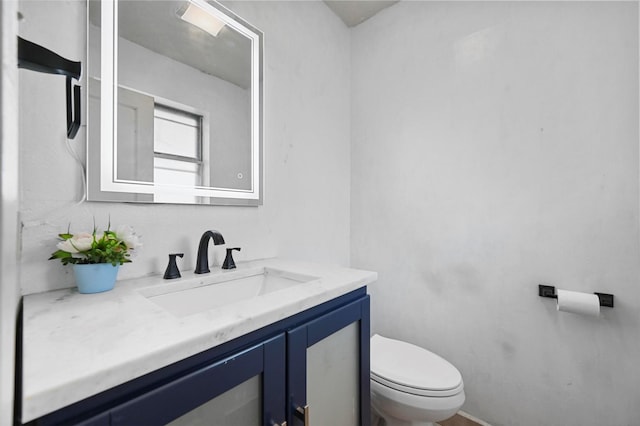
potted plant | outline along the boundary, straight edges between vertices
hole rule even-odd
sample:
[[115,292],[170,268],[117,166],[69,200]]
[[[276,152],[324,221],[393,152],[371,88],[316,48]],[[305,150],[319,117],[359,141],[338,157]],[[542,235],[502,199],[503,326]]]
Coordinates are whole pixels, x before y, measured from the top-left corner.
[[63,265],[72,264],[77,285],[80,293],[97,293],[110,290],[114,287],[120,264],[131,262],[130,257],[132,251],[141,246],[139,238],[130,226],[119,226],[114,232],[109,226],[106,231],[100,232],[94,227],[93,233],[82,232],[73,235],[69,232],[58,235],[62,240],[57,245],[57,249],[48,260],[59,259]]

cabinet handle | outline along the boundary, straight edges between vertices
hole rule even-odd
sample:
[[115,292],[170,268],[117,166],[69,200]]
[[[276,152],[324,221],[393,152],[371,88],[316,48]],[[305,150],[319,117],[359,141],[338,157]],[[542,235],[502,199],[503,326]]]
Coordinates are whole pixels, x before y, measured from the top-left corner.
[[310,408],[308,404],[303,407],[305,408],[299,407],[297,407],[295,412],[294,413],[297,418],[304,422],[304,426],[310,426],[309,417]]
[[277,423],[272,421],[271,425],[274,426],[287,426],[287,422],[285,421],[280,424]]

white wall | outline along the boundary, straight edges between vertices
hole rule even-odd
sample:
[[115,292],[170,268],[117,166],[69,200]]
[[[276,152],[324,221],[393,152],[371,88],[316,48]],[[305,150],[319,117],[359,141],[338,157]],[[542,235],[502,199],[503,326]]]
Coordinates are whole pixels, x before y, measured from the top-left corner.
[[[74,285],[70,271],[57,262],[46,260],[55,247],[57,233],[65,231],[69,222],[75,231],[91,229],[94,216],[98,225],[106,225],[110,213],[112,224],[131,224],[143,236],[144,246],[132,263],[121,268],[119,279],[164,272],[169,252],[183,251],[186,255],[179,265],[183,271],[193,268],[199,237],[207,228],[220,230],[229,244],[243,247],[236,260],[278,256],[349,265],[349,81],[350,60],[349,32],[324,4],[317,2],[240,2],[226,4],[265,33],[265,182],[264,205],[257,208],[166,205],[137,205],[87,202],[77,205],[81,192],[81,179],[78,167],[65,148],[64,78],[20,70],[21,221],[23,225],[21,243],[22,292],[26,294]],[[72,59],[86,60],[86,7],[83,1],[21,1],[20,8],[26,19],[20,24],[20,35]],[[83,155],[86,127],[82,127],[72,146]]]
[[[145,246],[133,263],[121,269],[120,279],[164,271],[168,252],[185,251],[181,269],[193,268],[197,240],[204,229],[220,229],[230,244],[243,246],[238,260],[278,255],[348,265],[350,225],[352,266],[380,271],[380,280],[371,288],[375,331],[423,345],[451,360],[463,372],[467,394],[466,410],[497,425],[627,425],[640,419],[636,388],[640,380],[639,302],[638,49],[637,3],[401,2],[354,29],[350,49],[348,29],[320,2],[225,2],[266,34],[266,166],[265,205],[258,208],[77,203],[82,183],[76,164],[64,149],[64,78],[20,70],[21,238],[21,285],[23,294],[73,285],[67,269],[46,259],[54,249],[55,235],[72,223],[74,230],[90,229],[93,221],[131,224],[143,235]],[[69,1],[22,1],[19,7],[27,19],[20,26],[21,35],[71,58],[85,60],[85,2]],[[552,301],[536,297],[537,283],[546,281],[562,288],[615,293],[617,306],[596,320],[556,312]],[[83,154],[85,127],[71,145]]]
[[20,297],[19,293],[17,259],[18,231],[17,221],[18,209],[18,169],[17,165],[18,153],[18,128],[17,105],[18,83],[16,35],[17,31],[17,1],[2,1],[0,5],[0,173],[0,343],[0,425],[11,425],[13,417],[16,322]]
[[[425,346],[447,358],[462,371],[467,394],[466,411],[493,424],[514,426],[633,425],[640,419],[638,388],[640,381],[640,290],[638,124],[638,7],[636,2],[421,2],[402,1],[355,28],[352,35],[352,135],[351,248],[352,266],[379,271],[379,280],[371,287],[373,331]],[[616,306],[597,319],[556,312],[554,301],[537,297],[537,284],[547,282],[566,289],[614,293]]]

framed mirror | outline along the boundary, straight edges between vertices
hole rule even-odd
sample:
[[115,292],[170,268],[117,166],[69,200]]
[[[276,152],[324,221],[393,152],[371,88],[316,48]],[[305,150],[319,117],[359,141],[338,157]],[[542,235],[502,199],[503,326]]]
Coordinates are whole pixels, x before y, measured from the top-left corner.
[[255,206],[262,204],[263,110],[263,33],[215,1],[195,0],[88,0],[88,61],[86,81],[87,105],[87,198],[93,201],[107,201]]

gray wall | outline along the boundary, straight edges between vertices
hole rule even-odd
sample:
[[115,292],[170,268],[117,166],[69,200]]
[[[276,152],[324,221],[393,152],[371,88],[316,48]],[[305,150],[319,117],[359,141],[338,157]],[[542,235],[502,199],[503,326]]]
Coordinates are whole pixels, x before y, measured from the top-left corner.
[[3,1],[0,5],[0,168],[0,233],[0,299],[0,425],[12,424],[13,412],[16,321],[20,297],[18,283],[18,269],[16,265],[17,258],[18,236],[17,216],[18,212],[18,133],[17,98],[18,90],[17,45],[15,41],[17,30],[17,2]]
[[[143,236],[145,245],[133,263],[121,269],[121,279],[164,270],[167,252],[184,249],[183,269],[193,268],[196,242],[203,229],[219,228],[230,244],[243,246],[239,259],[276,255],[348,265],[350,230],[352,266],[380,271],[380,280],[371,287],[374,331],[420,344],[451,360],[463,373],[468,399],[464,409],[497,425],[628,425],[640,418],[637,389],[640,378],[639,246],[638,105],[638,11],[636,3],[599,2],[543,2],[447,3],[406,1],[390,8],[353,30],[349,48],[349,32],[321,2],[225,2],[266,34],[266,204],[258,208],[129,205],[105,203],[76,204],[81,194],[81,176],[64,146],[64,79],[20,70],[21,122],[21,287],[24,294],[71,285],[73,281],[59,263],[45,261],[55,245],[55,236],[71,222],[75,230],[89,229],[95,221],[132,224]],[[19,5],[26,17],[20,34],[72,58],[85,58],[85,3],[24,1]],[[535,296],[539,281],[574,290],[614,292],[617,306],[597,319],[556,312],[552,301]],[[71,144],[82,154],[85,128]]]
[[[265,188],[264,205],[258,208],[236,207],[139,205],[87,202],[77,205],[82,189],[79,169],[65,148],[64,78],[20,70],[20,139],[22,248],[20,264],[22,271],[21,287],[24,294],[74,285],[70,271],[59,263],[45,261],[55,249],[56,234],[65,231],[71,222],[73,231],[91,230],[94,216],[98,225],[106,225],[110,214],[112,224],[130,224],[142,235],[144,245],[133,262],[121,267],[119,279],[164,272],[169,252],[185,252],[179,267],[185,271],[194,267],[198,239],[205,229],[219,229],[229,244],[243,247],[236,260],[279,256],[345,265],[349,263],[349,82],[350,59],[349,31],[325,5],[319,2],[241,2],[226,4],[266,34],[265,43]],[[86,5],[80,1],[22,1],[19,8],[25,17],[18,30],[22,36],[73,59],[86,60]],[[83,156],[86,130],[83,126],[71,146]],[[224,255],[217,250],[217,261],[220,265]]]
[[[467,394],[466,411],[493,424],[514,426],[633,425],[640,419],[640,338],[639,234],[638,117],[638,5],[634,2],[401,2],[355,28],[352,34],[352,266],[379,271],[379,281],[371,287],[373,331],[425,346],[448,359],[462,371]],[[570,290],[615,293],[616,307],[596,319],[556,311],[554,301],[537,297],[537,284],[545,282]]]

